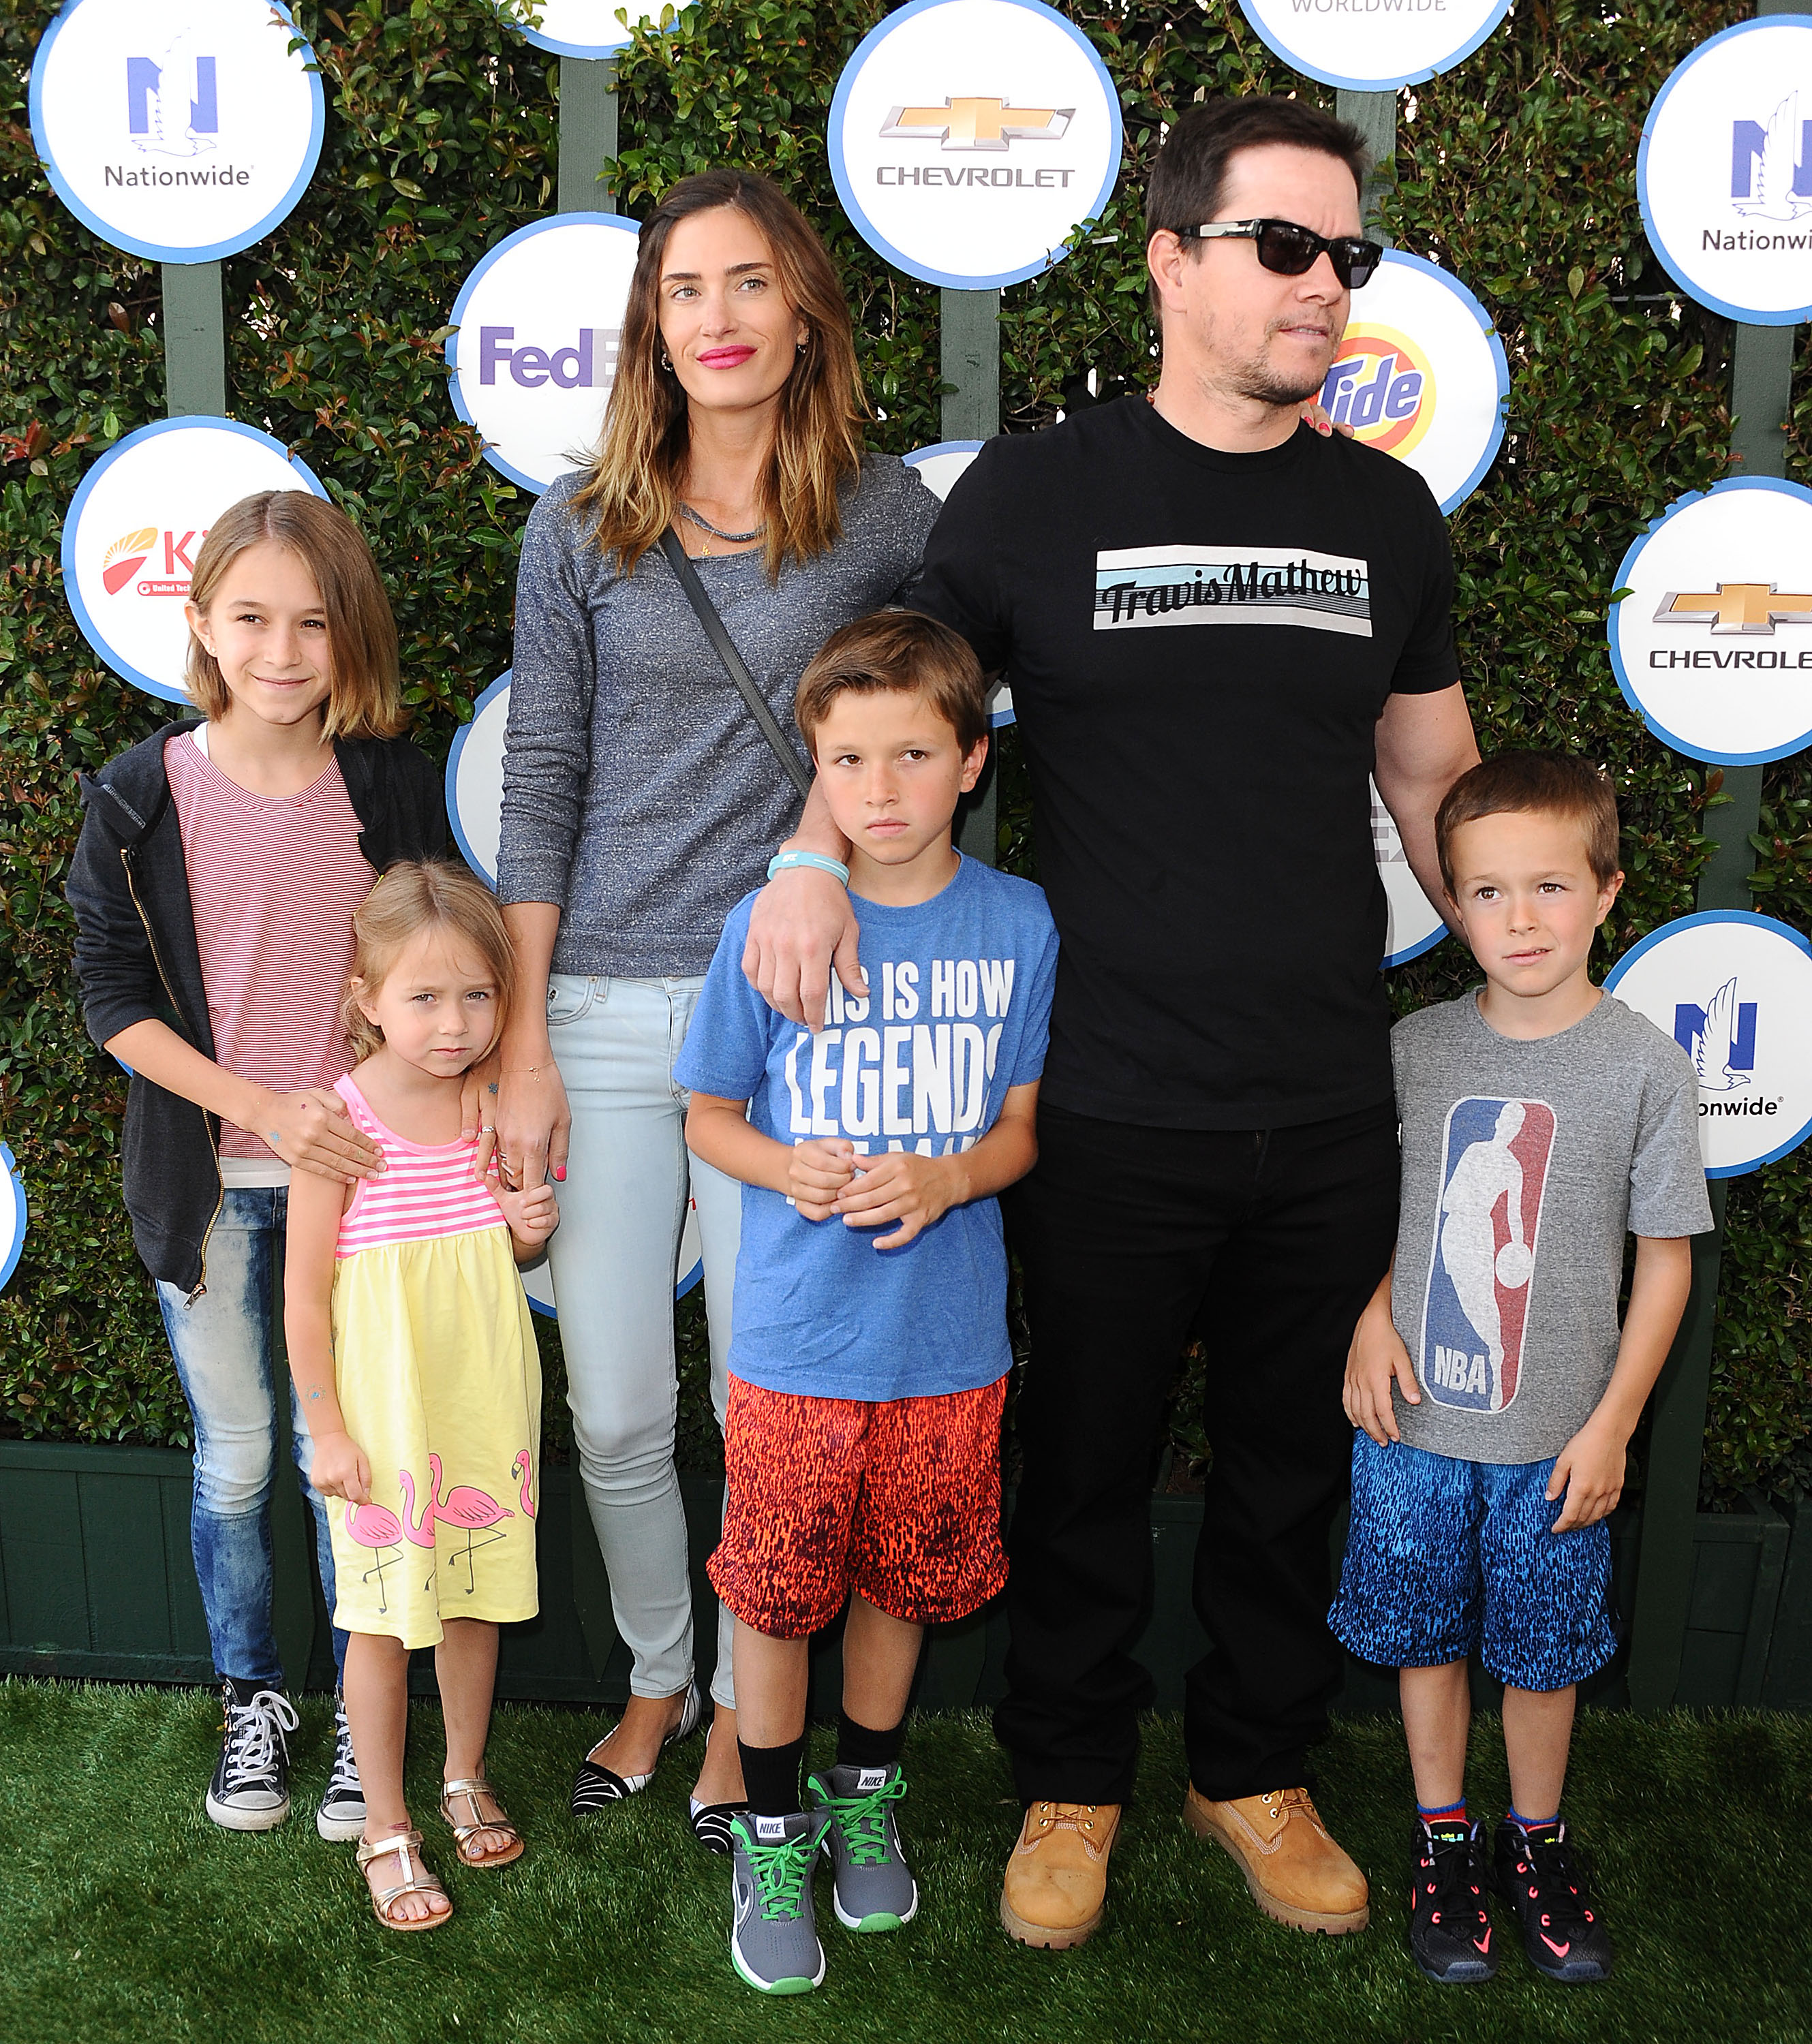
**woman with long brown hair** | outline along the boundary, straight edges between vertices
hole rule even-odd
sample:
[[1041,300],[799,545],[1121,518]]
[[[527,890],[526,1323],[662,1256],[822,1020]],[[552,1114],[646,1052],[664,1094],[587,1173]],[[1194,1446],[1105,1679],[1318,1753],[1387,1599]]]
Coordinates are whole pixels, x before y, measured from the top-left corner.
[[[721,1421],[741,1189],[685,1151],[684,1097],[671,1075],[722,924],[798,820],[796,789],[724,670],[660,543],[673,529],[783,732],[802,668],[833,629],[900,597],[914,581],[938,503],[903,463],[862,451],[862,398],[848,312],[837,276],[813,229],[771,183],[744,171],[715,171],[676,185],[643,226],[606,425],[594,461],[541,498],[524,538],[506,758],[499,890],[518,961],[521,997],[503,1039],[496,1133],[513,1183],[556,1182],[563,1221],[550,1250],[581,1477],[610,1581],[615,1623],[633,1656],[629,1706],[581,1766],[573,1806],[589,1811],[645,1787],[661,1750],[698,1722],[687,1531],[674,1462],[673,1271],[689,1189],[702,1227],[714,1404]],[[729,1850],[728,1813],[743,1804],[725,1625],[711,1687],[717,1712],[693,1800],[693,1828],[714,1850]]]

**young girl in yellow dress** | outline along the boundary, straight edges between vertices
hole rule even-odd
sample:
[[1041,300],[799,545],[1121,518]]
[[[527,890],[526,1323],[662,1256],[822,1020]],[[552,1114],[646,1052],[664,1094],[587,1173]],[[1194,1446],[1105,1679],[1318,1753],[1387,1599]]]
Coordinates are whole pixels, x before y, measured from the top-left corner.
[[338,1587],[335,1622],[349,1632],[344,1700],[368,1814],[358,1854],[379,1921],[397,1931],[429,1930],[447,1920],[452,1904],[425,1862],[404,1801],[402,1776],[410,1650],[433,1644],[448,1741],[441,1810],[464,1865],[495,1868],[520,1857],[524,1845],[483,1775],[500,1624],[536,1615],[535,1524],[541,1388],[534,1335],[515,1260],[537,1254],[558,1222],[552,1187],[519,1193],[472,1175],[475,1142],[461,1141],[460,1078],[498,1039],[511,995],[511,947],[494,900],[467,872],[447,863],[401,863],[386,872],[354,916],[356,954],[341,1016],[360,1063],[337,1084],[356,1126],[383,1153],[383,1174],[351,1185],[298,1174],[291,1187],[286,1266],[286,1330],[292,1371],[314,1445],[314,1479],[329,1508]]

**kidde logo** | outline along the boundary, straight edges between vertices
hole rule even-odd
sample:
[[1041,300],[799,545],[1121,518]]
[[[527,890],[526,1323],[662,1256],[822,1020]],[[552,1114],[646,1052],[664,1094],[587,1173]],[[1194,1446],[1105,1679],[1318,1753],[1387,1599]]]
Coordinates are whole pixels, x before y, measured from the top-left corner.
[[515,327],[485,325],[479,328],[479,385],[495,386],[501,371],[506,371],[511,381],[522,388],[541,388],[550,383],[559,389],[608,388],[614,375],[621,336],[619,328],[580,328],[573,344],[550,350],[531,345],[514,346]]
[[1014,140],[1056,140],[1065,134],[1076,109],[1017,107],[1004,98],[970,96],[947,97],[941,106],[894,106],[879,132],[884,139],[937,140],[944,150],[1005,152]]
[[206,538],[206,528],[178,532],[152,527],[137,528],[117,540],[106,550],[101,580],[108,595],[117,595],[151,557],[160,550],[164,574],[161,578],[153,576],[137,582],[136,594],[143,597],[188,597],[194,564],[189,549]]
[[1712,592],[1667,592],[1656,613],[1656,622],[1692,624],[1709,621],[1713,633],[1773,636],[1778,623],[1812,624],[1812,594],[1782,594],[1774,582],[1719,582]]
[[1427,433],[1434,413],[1435,382],[1429,357],[1403,334],[1384,326],[1361,326],[1348,329],[1323,386],[1319,400],[1335,425],[1350,425],[1356,438],[1381,451],[1405,457]]

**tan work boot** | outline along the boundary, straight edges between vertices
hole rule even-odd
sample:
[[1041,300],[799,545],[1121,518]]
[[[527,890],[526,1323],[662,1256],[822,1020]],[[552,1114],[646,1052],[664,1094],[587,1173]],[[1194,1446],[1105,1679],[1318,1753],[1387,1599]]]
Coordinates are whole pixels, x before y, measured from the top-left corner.
[[1001,1922],[1010,1936],[1020,1942],[1041,1948],[1063,1950],[1085,1942],[1099,1925],[1104,1911],[1107,1862],[1117,1832],[1121,1806],[1040,1801],[1030,1804],[1006,1869],[1000,1908]]
[[1362,1872],[1327,1832],[1306,1788],[1295,1788],[1227,1801],[1210,1801],[1191,1785],[1183,1812],[1185,1824],[1199,1837],[1214,1838],[1240,1865],[1253,1899],[1264,1912],[1282,1923],[1305,1931],[1338,1934],[1365,1929],[1369,1921],[1368,1883]]

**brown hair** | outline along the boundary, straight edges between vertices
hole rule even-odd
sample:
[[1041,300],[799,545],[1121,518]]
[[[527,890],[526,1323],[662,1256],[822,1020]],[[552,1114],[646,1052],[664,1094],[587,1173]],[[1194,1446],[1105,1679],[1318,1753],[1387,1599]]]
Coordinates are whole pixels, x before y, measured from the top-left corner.
[[456,933],[474,945],[495,979],[498,992],[494,1043],[508,1019],[514,986],[514,953],[495,897],[467,869],[450,861],[399,861],[385,870],[354,915],[355,954],[352,969],[342,993],[339,1020],[357,1060],[372,1055],[384,1041],[382,1031],[364,1014],[359,1004],[379,990],[406,944],[424,929],[442,928]]
[[1435,824],[1437,851],[1444,882],[1451,897],[1456,885],[1450,855],[1453,834],[1460,826],[1495,814],[1537,813],[1556,816],[1581,827],[1590,871],[1602,889],[1619,870],[1619,827],[1615,792],[1608,774],[1583,759],[1553,752],[1525,751],[1501,754],[1473,767],[1454,782],[1439,807]]
[[746,214],[767,240],[785,298],[806,326],[809,336],[780,394],[777,428],[761,487],[760,514],[767,529],[765,567],[773,580],[788,557],[802,563],[829,550],[841,536],[841,488],[859,475],[866,405],[856,363],[850,315],[840,280],[816,232],[775,186],[752,172],[721,169],[687,178],[674,186],[643,225],[623,324],[618,360],[597,455],[572,503],[595,520],[595,541],[628,574],[675,521],[691,443],[687,395],[671,368],[664,368],[658,315],[660,275],[665,249],[675,225],[689,216],[728,206]]
[[[294,553],[317,582],[325,612],[331,679],[322,724],[326,738],[391,738],[406,727],[400,690],[397,635],[390,606],[370,548],[350,517],[304,489],[260,492],[233,504],[211,526],[196,557],[188,601],[206,613],[229,571],[244,551],[263,543],[275,543]],[[185,681],[186,692],[207,717],[218,720],[228,715],[233,700],[217,662],[191,630]]]
[[794,717],[809,749],[815,751],[815,734],[838,695],[847,691],[869,694],[886,690],[920,694],[934,712],[952,726],[965,757],[987,733],[985,690],[980,664],[965,639],[938,620],[914,612],[895,609],[860,618],[836,631],[805,668],[796,691]]

